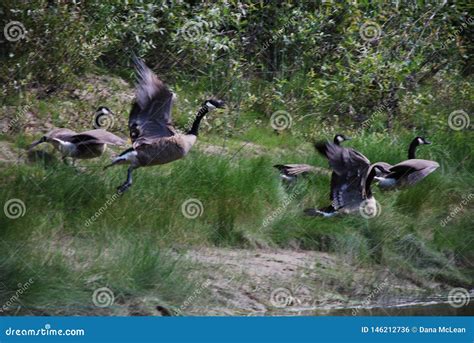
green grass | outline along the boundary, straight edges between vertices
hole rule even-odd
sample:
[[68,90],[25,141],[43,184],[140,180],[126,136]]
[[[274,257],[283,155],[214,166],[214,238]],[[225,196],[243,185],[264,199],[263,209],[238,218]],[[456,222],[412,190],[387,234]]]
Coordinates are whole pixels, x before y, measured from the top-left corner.
[[[12,198],[22,199],[26,207],[26,214],[18,220],[0,216],[0,303],[6,303],[21,285],[31,278],[35,281],[10,312],[20,314],[127,314],[123,308],[140,308],[141,314],[152,314],[155,304],[177,309],[203,280],[193,269],[193,264],[181,257],[189,247],[213,247],[250,248],[264,246],[326,251],[341,255],[356,265],[383,265],[395,274],[425,284],[434,281],[457,285],[472,285],[473,235],[472,226],[474,201],[470,201],[445,227],[440,224],[463,199],[473,193],[472,131],[437,131],[424,134],[435,144],[418,148],[418,157],[439,161],[441,168],[411,189],[385,193],[374,190],[383,212],[376,218],[367,220],[357,216],[327,218],[309,218],[302,215],[303,208],[328,205],[329,177],[323,175],[300,179],[293,188],[282,185],[272,165],[278,163],[309,163],[326,168],[327,162],[314,152],[310,143],[286,131],[278,135],[265,124],[236,133],[226,139],[220,134],[205,132],[199,144],[227,145],[227,154],[206,155],[195,148],[186,159],[167,165],[135,170],[133,187],[121,197],[114,197],[116,187],[126,178],[126,167],[117,167],[102,171],[105,159],[78,162],[85,170],[79,172],[53,158],[49,161],[0,165],[0,204]],[[382,160],[393,163],[406,159],[407,146],[416,133],[400,130],[397,134],[369,133],[341,129],[337,130],[355,138],[345,145],[361,150],[373,162]],[[99,287],[108,287],[115,293],[115,306],[100,310],[92,305],[92,292]],[[191,219],[183,215],[182,206],[188,199],[196,199],[203,205],[197,218]],[[20,134],[16,136],[1,136],[21,148],[26,147],[35,137]],[[208,307],[212,300],[205,289],[199,300]],[[39,106],[42,115],[47,112],[47,103]],[[252,143],[253,154],[248,153],[245,143]],[[87,226],[87,221],[99,211],[100,215]],[[60,106],[55,102],[51,108],[59,112]]]

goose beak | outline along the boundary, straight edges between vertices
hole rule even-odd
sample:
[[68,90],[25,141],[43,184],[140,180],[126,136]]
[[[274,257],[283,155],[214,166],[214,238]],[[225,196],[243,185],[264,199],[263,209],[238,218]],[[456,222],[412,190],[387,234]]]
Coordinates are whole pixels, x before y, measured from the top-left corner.
[[28,152],[32,150],[33,148],[42,143],[46,141],[44,140],[46,139],[42,138],[41,139],[34,142],[29,146],[28,151]]
[[209,108],[213,110],[214,109],[220,109],[225,108],[225,103],[223,100],[215,99],[209,99],[211,100],[207,100],[203,103],[203,107],[205,104]]
[[425,139],[424,142],[424,144],[431,145],[432,143],[432,142]]

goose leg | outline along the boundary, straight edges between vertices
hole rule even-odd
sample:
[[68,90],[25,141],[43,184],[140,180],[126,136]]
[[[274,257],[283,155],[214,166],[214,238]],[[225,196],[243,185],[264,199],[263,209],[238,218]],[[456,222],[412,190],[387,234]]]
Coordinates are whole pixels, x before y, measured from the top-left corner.
[[132,166],[131,166],[128,168],[127,179],[122,185],[117,188],[118,193],[122,194],[123,193],[132,185],[132,173],[135,168]]
[[313,208],[309,208],[304,210],[305,215],[310,216],[317,216],[330,217],[334,216],[338,213],[334,208],[333,206],[329,206],[324,208],[319,209]]
[[123,162],[123,160],[121,159],[116,159],[112,161],[113,162],[109,164],[104,167],[103,170],[105,170],[115,165],[121,163],[119,162]]

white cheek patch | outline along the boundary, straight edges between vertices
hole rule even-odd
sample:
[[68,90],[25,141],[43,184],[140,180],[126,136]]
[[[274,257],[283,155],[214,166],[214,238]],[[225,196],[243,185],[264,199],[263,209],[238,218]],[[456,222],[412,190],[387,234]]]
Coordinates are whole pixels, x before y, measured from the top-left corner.
[[423,140],[420,138],[418,138],[418,143],[420,144],[424,144]]
[[109,115],[113,113],[108,109],[106,108],[103,108],[99,111],[98,112],[98,113],[104,115]]
[[215,107],[211,102],[206,102],[206,106],[208,107],[209,111],[211,111],[215,109],[216,109],[216,105]]

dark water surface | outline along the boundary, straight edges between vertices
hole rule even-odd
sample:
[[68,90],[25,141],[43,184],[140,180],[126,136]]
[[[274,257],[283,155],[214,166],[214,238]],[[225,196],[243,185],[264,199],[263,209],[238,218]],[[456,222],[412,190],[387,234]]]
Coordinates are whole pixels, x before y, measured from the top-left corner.
[[398,299],[396,301],[373,304],[366,305],[366,304],[350,306],[323,306],[299,307],[287,308],[286,310],[290,312],[289,315],[334,316],[474,316],[474,298],[471,294],[470,301],[459,307],[453,306],[447,299],[437,298],[424,299],[423,301],[418,300]]

